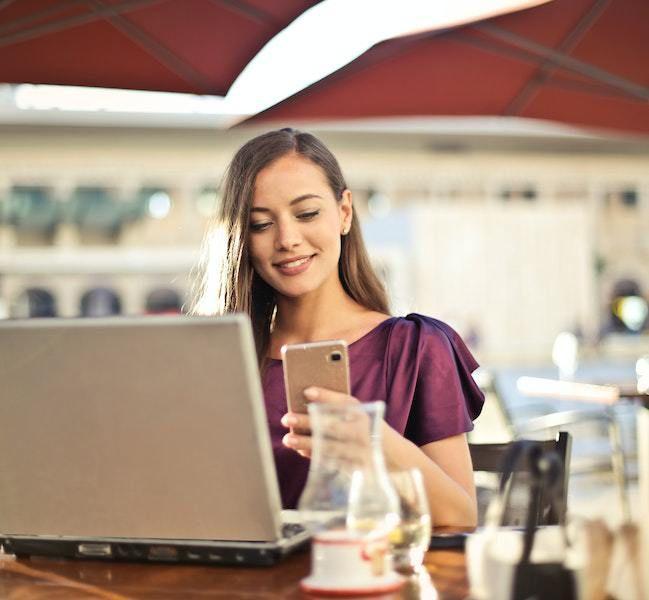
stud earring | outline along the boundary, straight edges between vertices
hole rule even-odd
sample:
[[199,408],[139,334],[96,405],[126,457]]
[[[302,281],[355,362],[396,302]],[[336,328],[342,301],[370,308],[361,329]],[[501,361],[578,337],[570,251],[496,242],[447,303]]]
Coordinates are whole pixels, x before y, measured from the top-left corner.
[[348,234],[350,229],[349,227],[345,227],[342,232],[343,237],[344,236]]

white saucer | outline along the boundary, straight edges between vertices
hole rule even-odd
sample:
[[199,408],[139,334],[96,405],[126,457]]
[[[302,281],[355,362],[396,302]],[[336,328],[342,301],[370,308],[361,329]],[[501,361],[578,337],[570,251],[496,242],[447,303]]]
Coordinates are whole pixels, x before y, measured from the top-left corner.
[[333,583],[330,579],[319,578],[312,576],[307,577],[300,581],[300,586],[302,590],[308,593],[317,594],[325,596],[359,596],[388,593],[397,590],[405,583],[405,579],[395,572],[391,572],[381,577],[377,577],[365,580],[347,579],[338,583]]

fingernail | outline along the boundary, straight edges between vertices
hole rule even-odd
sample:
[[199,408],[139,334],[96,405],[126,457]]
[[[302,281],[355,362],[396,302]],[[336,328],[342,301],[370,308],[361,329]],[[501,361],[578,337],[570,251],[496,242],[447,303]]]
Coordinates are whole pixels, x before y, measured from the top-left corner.
[[310,387],[305,389],[303,393],[306,398],[310,400],[314,400],[318,398],[319,394],[319,393],[317,389],[313,387]]
[[291,415],[286,414],[281,418],[281,422],[284,426],[288,427],[293,426],[297,424],[297,418]]
[[290,447],[294,447],[296,444],[296,437],[290,434],[286,434],[283,438],[282,441],[284,445]]

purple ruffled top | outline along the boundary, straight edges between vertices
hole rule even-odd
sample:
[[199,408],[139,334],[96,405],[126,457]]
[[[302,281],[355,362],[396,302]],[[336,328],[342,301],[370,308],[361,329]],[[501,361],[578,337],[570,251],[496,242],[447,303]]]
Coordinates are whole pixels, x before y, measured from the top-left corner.
[[[385,420],[391,427],[419,446],[469,431],[473,428],[473,420],[480,414],[485,397],[470,374],[479,366],[458,334],[448,325],[438,320],[417,314],[410,314],[405,317],[392,317],[381,323],[361,338],[349,345],[350,373],[352,394],[361,401],[385,400],[386,404]],[[282,445],[281,440],[288,430],[281,425],[280,420],[287,410],[281,360],[271,360],[263,377],[263,388],[274,456],[284,508],[295,508],[307,476],[310,461]]]

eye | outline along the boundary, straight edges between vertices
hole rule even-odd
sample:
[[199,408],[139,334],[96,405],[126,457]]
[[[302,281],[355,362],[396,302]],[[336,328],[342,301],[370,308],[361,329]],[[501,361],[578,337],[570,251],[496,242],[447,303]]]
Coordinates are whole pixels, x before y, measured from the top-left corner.
[[301,213],[297,215],[297,218],[303,221],[308,221],[313,219],[319,215],[320,214],[320,210],[312,210],[314,211],[309,211]]
[[260,222],[250,223],[250,230],[253,232],[259,232],[263,231],[269,227],[273,223],[269,221],[266,222]]

